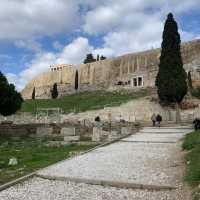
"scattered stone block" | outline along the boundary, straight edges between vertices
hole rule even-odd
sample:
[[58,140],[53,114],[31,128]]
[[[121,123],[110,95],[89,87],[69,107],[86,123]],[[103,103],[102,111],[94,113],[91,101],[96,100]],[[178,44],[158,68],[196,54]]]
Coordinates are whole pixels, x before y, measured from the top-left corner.
[[72,142],[79,141],[80,140],[80,136],[65,136],[64,139],[64,141],[68,142]]
[[40,137],[50,135],[53,133],[53,128],[51,127],[37,127],[36,131],[36,135]]
[[127,135],[132,133],[132,128],[130,127],[122,127],[121,130],[121,135]]
[[12,125],[13,123],[13,121],[5,120],[6,121],[2,121],[1,124],[6,125]]
[[116,131],[111,131],[109,135],[108,136],[108,140],[111,141],[119,138],[118,132]]
[[18,164],[17,158],[10,158],[9,161],[8,165],[10,166],[14,166]]
[[93,131],[92,140],[94,142],[100,142],[101,138],[102,128],[97,127],[93,127]]
[[66,136],[75,136],[75,130],[76,132],[75,127],[65,127],[61,129],[61,135]]

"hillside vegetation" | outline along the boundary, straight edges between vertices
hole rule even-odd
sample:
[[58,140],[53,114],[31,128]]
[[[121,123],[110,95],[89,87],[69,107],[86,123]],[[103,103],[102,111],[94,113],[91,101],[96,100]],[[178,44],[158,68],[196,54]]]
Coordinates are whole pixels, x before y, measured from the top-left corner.
[[119,105],[122,103],[124,103],[134,99],[142,97],[147,96],[151,93],[151,90],[147,89],[142,89],[136,92],[125,91],[121,92],[107,92],[103,91],[89,92],[80,93],[63,97],[56,99],[46,99],[28,100],[24,101],[21,111],[24,112],[33,112],[38,108],[61,108],[65,113],[72,112],[81,112],[89,110],[99,109],[104,107],[105,106],[112,106]]
[[[70,152],[74,153],[78,152],[82,152],[95,147],[95,145],[81,145],[71,144],[63,146],[57,147],[51,147],[46,145],[48,142],[48,138],[42,138],[20,137],[0,137],[0,185],[10,181],[14,180],[19,177],[23,176],[39,169],[47,166],[62,160],[70,157]],[[14,157],[18,159],[18,164],[13,166],[9,165],[9,159]]]
[[186,156],[185,155],[187,165],[186,169],[186,173],[185,180],[191,185],[195,187],[196,185],[196,187],[193,193],[193,199],[195,200],[199,200],[200,198],[200,189],[198,186],[200,183],[200,129],[199,131],[195,131],[189,134],[185,137],[183,145],[183,149],[187,151]]

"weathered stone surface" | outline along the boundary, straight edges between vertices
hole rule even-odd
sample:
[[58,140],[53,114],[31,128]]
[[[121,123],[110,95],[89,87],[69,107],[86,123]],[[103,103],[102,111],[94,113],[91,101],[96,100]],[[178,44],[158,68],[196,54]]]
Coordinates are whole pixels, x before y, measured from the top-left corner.
[[80,136],[65,136],[64,139],[64,141],[68,142],[79,141],[80,140]]
[[75,136],[75,128],[73,127],[65,127],[61,129],[61,135],[66,136]]
[[53,128],[51,127],[38,127],[36,131],[36,135],[40,137],[48,135],[51,135],[53,132]]
[[101,140],[101,136],[102,128],[98,127],[93,127],[93,131],[92,140],[94,142],[99,142]]
[[122,127],[121,130],[121,134],[123,135],[127,135],[132,133],[132,128],[130,127]]
[[39,75],[35,78],[29,83],[26,86],[22,91],[22,95],[24,99],[31,99],[33,90],[35,87],[35,98],[40,99],[46,99],[51,98],[51,91],[53,87],[54,83],[57,83],[57,88],[59,92],[58,92],[60,97],[61,96],[74,93],[75,91],[74,86],[75,78],[75,73],[76,71],[74,67],[66,65],[62,65],[65,66],[61,69],[63,70],[55,71],[50,71]]
[[108,136],[108,140],[111,141],[119,138],[120,136],[120,134],[119,136],[117,131],[111,131]]
[[[157,74],[160,54],[160,49],[154,49],[138,53],[134,53],[125,55],[111,59],[108,59],[88,64],[83,64],[78,66],[79,86],[79,91],[90,91],[99,90],[116,89],[120,87],[125,88],[131,88],[130,84],[134,77],[139,76],[143,77],[143,87],[155,87],[155,78]],[[51,90],[54,83],[57,83],[58,87],[59,96],[71,94],[76,92],[74,88],[75,82],[76,67],[71,66],[67,65],[58,65],[59,71],[50,71],[42,74],[38,76],[34,79],[26,86],[22,92],[23,97],[26,99],[30,99],[32,95],[32,92],[35,86],[36,98],[51,98]],[[200,85],[200,40],[194,40],[194,41],[183,43],[182,48],[182,54],[184,66],[186,72],[191,72],[191,74],[194,86]],[[120,81],[127,85],[122,86],[116,85]],[[60,71],[60,66],[63,68]]]

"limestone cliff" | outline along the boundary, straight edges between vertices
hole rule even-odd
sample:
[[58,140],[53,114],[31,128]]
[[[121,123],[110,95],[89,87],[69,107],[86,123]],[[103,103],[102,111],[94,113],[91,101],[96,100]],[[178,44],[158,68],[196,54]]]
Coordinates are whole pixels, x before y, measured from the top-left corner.
[[24,89],[22,91],[22,95],[24,99],[30,99],[32,96],[33,89],[35,88],[35,97],[38,99],[42,99],[51,98],[51,91],[53,87],[54,83],[57,83],[58,90],[59,92],[59,96],[61,96],[74,93],[75,82],[75,78],[74,80],[76,70],[74,67],[68,66],[64,66],[62,70],[56,71],[51,71],[41,74],[28,83]]
[[[34,79],[26,86],[22,92],[23,97],[26,99],[30,99],[32,95],[32,92],[35,86],[36,98],[51,98],[51,90],[54,83],[57,83],[58,85],[59,96],[75,93],[74,84],[75,86],[75,81],[76,67],[78,71],[78,76],[79,91],[105,90],[109,89],[128,88],[134,88],[134,77],[140,77],[139,81],[142,81],[140,86],[145,87],[153,87],[155,84],[155,78],[157,74],[160,54],[160,49],[153,49],[147,51],[136,53],[129,54],[110,59],[109,59],[88,64],[83,64],[78,66],[60,65],[52,69],[48,72],[44,73],[40,75]],[[187,72],[190,71],[192,76],[194,86],[200,85],[200,40],[194,40],[194,41],[183,43],[182,48],[181,46],[184,67]]]

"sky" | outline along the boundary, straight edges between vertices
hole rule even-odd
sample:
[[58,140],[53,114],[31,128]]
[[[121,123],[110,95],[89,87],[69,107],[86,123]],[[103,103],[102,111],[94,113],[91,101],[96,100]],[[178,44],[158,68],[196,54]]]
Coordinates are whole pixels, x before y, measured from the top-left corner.
[[48,70],[49,66],[53,64],[78,64],[82,63],[87,53],[92,53],[96,56],[98,54],[103,55],[109,58],[129,53],[160,47],[162,39],[163,26],[168,13],[172,12],[178,24],[182,42],[200,38],[200,0],[108,0],[12,0],[0,0],[0,69],[7,77],[10,83],[14,83],[19,91],[23,89],[26,84],[37,75]]

